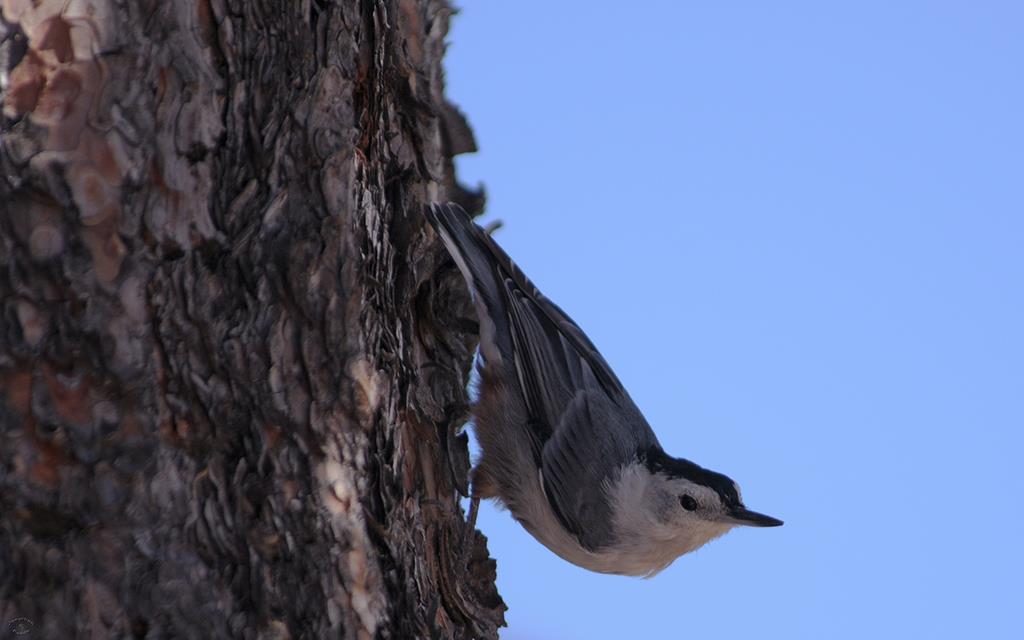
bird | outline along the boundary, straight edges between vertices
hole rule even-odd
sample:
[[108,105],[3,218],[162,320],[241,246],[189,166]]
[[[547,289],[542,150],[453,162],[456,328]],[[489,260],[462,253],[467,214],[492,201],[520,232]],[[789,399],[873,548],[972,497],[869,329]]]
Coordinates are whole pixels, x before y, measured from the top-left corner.
[[652,577],[681,557],[738,526],[775,527],[783,521],[745,508],[738,484],[727,476],[665,452],[650,425],[598,350],[575,322],[535,287],[502,248],[455,203],[436,203],[426,208],[426,216],[468,286],[479,322],[478,396],[471,409],[472,424],[481,452],[471,472],[470,532],[475,530],[475,517],[480,499],[492,499],[505,508],[537,541],[568,562],[598,573]]

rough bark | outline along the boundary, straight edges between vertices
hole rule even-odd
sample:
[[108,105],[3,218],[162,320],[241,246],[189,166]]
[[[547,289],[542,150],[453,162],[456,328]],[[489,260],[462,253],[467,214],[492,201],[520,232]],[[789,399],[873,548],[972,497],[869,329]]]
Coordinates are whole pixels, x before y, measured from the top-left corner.
[[475,332],[464,288],[420,212],[429,201],[452,199],[479,211],[483,197],[458,187],[450,157],[474,147],[469,127],[443,96],[442,55],[451,10],[444,0],[302,1],[234,0],[1,0],[3,119],[0,157],[0,632],[43,638],[495,637],[504,611],[483,539],[477,534],[468,569],[456,566],[467,532],[459,502],[468,464],[465,439],[452,431],[466,412],[465,392]]

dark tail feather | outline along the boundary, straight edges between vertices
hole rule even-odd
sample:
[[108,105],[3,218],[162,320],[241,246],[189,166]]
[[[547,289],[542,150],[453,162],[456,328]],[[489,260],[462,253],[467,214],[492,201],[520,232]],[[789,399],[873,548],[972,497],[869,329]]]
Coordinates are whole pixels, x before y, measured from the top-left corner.
[[471,290],[479,319],[481,352],[487,361],[496,363],[502,361],[512,362],[513,346],[508,325],[508,314],[499,258],[493,251],[494,244],[480,227],[473,223],[467,213],[458,204],[432,204],[427,211],[427,218],[441,238]]
[[[536,405],[542,400],[543,390],[571,378],[581,384],[584,378],[596,381],[615,402],[629,399],[620,382],[585,334],[559,307],[543,296],[501,248],[456,204],[432,205],[426,215],[439,234],[473,292],[481,327],[481,353],[490,362],[504,361],[515,364],[528,405]],[[585,375],[576,358],[586,361],[592,375]]]

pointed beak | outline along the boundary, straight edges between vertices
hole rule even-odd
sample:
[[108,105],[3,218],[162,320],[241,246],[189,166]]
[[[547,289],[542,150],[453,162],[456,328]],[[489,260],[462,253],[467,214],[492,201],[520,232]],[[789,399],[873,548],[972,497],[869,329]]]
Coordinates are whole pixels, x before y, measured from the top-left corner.
[[772,517],[749,510],[741,506],[732,509],[729,514],[730,517],[736,524],[748,526],[763,527],[772,527],[784,525],[782,521]]

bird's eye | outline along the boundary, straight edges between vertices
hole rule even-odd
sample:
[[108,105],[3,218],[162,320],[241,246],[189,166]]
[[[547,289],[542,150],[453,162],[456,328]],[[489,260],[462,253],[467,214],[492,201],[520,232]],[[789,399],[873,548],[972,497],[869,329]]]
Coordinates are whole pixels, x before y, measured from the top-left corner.
[[698,505],[696,500],[692,496],[684,494],[679,498],[681,506],[688,511],[693,511],[697,509]]

